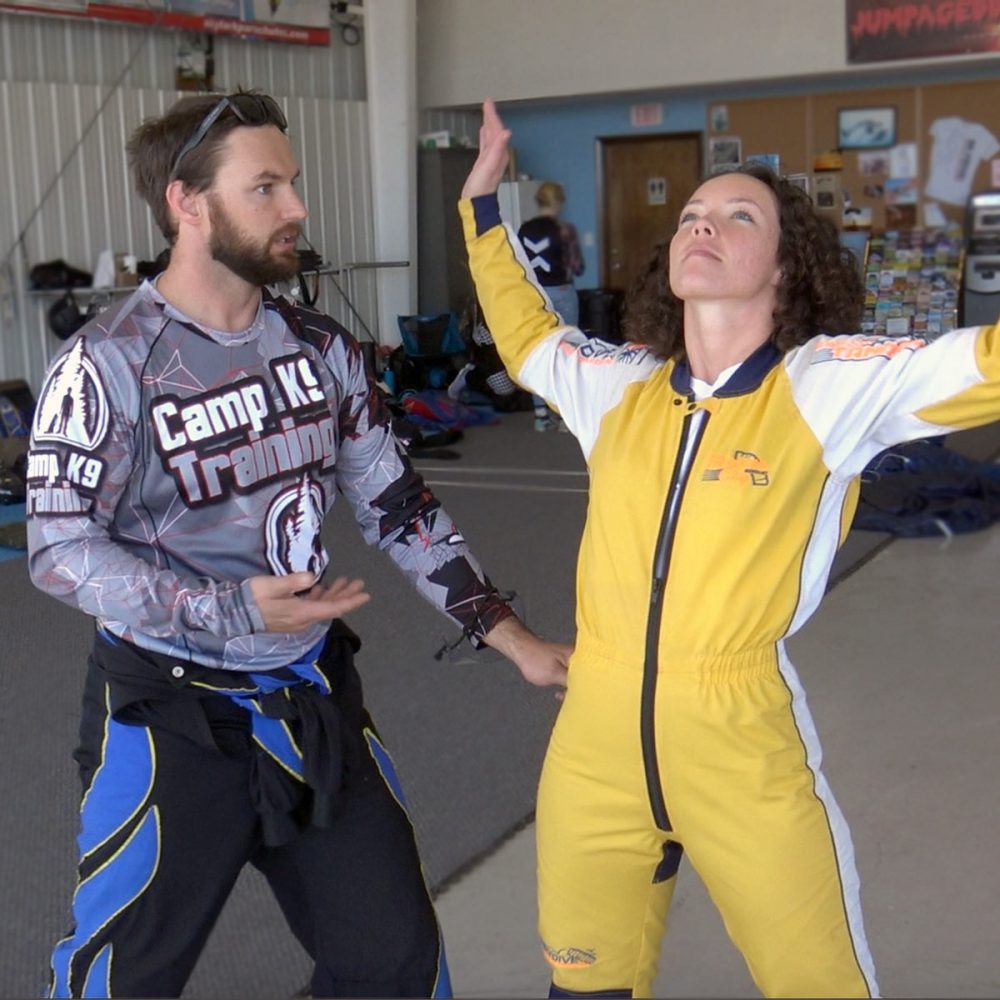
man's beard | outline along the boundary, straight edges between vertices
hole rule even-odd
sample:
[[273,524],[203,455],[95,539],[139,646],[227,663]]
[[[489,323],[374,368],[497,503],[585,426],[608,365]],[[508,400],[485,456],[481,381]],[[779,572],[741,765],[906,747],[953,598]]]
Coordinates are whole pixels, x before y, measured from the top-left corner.
[[259,243],[249,236],[241,232],[216,198],[208,199],[211,230],[209,249],[211,256],[249,284],[258,287],[292,279],[298,272],[298,256],[274,256],[272,245],[276,237],[282,234],[299,233],[299,227],[294,224],[276,232],[265,241]]

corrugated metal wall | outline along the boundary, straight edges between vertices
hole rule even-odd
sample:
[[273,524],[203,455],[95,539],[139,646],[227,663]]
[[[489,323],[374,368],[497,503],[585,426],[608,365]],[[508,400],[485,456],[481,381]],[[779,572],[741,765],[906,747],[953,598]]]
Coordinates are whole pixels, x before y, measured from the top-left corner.
[[[7,81],[105,85],[115,83],[126,66],[130,67],[123,83],[129,88],[157,90],[173,88],[177,49],[183,38],[183,33],[127,26],[99,20],[61,19],[0,11],[0,79]],[[215,86],[223,91],[252,86],[274,93],[343,100],[365,100],[364,46],[346,46],[334,29],[329,47],[304,46],[220,36],[214,38]]]
[[[48,359],[61,344],[47,328],[47,311],[55,296],[27,291],[27,272],[34,263],[60,258],[91,272],[102,249],[130,252],[151,261],[165,245],[145,204],[131,192],[124,149],[127,136],[144,118],[161,112],[179,95],[174,89],[176,36],[171,32],[0,13],[0,378],[25,378],[37,394]],[[346,47],[335,33],[330,49],[216,38],[216,91],[255,86],[276,95],[286,108],[292,141],[302,167],[301,189],[311,216],[306,222],[307,237],[334,267],[370,261],[374,252],[363,47]],[[362,320],[357,321],[329,279],[322,279],[319,305],[363,336],[362,324],[377,330],[375,272],[360,270],[341,280]]]

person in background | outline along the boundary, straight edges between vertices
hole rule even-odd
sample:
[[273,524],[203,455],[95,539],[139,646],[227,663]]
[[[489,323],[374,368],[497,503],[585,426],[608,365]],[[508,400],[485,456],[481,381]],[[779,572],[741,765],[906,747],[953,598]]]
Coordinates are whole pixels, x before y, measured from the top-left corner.
[[862,919],[860,883],[848,826],[822,771],[820,741],[785,643],[815,612],[857,506],[860,474],[872,457],[891,445],[1000,419],[1000,324],[953,330],[933,340],[858,335],[864,292],[857,268],[834,227],[801,190],[764,167],[748,167],[706,179],[681,210],[675,234],[656,249],[628,299],[623,346],[590,339],[547,309],[515,234],[501,223],[495,190],[506,169],[510,134],[488,100],[480,134],[480,150],[459,202],[476,289],[499,351],[514,379],[553,402],[584,451],[590,476],[588,511],[577,569],[577,633],[566,694],[549,743],[539,789],[536,818],[540,936],[553,975],[550,996],[649,997],[679,866],[686,856],[705,885],[762,995],[779,997],[877,997],[875,966]]
[[329,316],[271,295],[265,286],[294,277],[305,209],[296,187],[299,172],[280,105],[263,93],[186,97],[139,127],[127,143],[132,176],[172,249],[164,271],[84,326],[51,362],[36,410],[28,466],[29,574],[39,589],[94,617],[97,626],[84,689],[78,760],[83,789],[73,927],[52,952],[49,997],[179,997],[239,873],[248,861],[264,874],[296,938],[314,961],[309,996],[450,996],[450,985],[441,938],[393,764],[367,711],[354,658],[361,641],[340,618],[370,599],[361,581],[336,577],[321,536],[324,516],[342,493],[368,542],[389,555],[421,595],[454,620],[471,643],[502,651],[533,684],[561,684],[568,649],[542,642],[519,621],[483,572],[453,521],[413,468],[391,430],[389,412],[368,378],[358,342]]
[[[545,289],[553,308],[567,325],[577,326],[579,321],[579,302],[574,283],[574,278],[583,274],[584,264],[576,229],[572,224],[560,218],[566,199],[562,184],[549,180],[541,184],[534,195],[539,213],[519,227],[518,237],[522,243],[539,284]],[[543,397],[533,393],[536,431],[565,429],[560,419],[548,406]]]
[[477,300],[473,299],[464,317],[463,325],[472,331],[467,337],[469,360],[458,373],[446,391],[450,397],[457,400],[477,402],[476,396],[487,401],[498,411],[503,412],[530,408],[532,402],[529,396],[512,381],[501,360],[492,337],[483,319],[481,308]]

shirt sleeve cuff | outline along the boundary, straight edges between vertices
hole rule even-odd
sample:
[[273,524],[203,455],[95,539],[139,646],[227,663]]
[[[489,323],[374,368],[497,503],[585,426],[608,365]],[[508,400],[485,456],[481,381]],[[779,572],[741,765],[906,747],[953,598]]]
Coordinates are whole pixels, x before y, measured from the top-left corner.
[[266,625],[259,609],[253,597],[249,579],[242,581],[236,594],[239,611],[249,624],[251,633],[255,634],[267,631]]
[[476,235],[481,236],[490,229],[502,224],[499,206],[499,202],[496,193],[492,193],[471,198],[471,203],[475,220],[476,230]]
[[514,614],[511,606],[494,592],[478,612],[474,628],[469,633],[469,639],[474,648],[479,649],[485,648],[484,637],[500,622]]

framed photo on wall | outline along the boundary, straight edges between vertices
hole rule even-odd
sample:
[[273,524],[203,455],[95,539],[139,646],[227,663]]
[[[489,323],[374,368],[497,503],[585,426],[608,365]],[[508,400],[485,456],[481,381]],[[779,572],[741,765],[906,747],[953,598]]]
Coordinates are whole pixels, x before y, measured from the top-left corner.
[[737,169],[741,163],[741,141],[739,137],[733,136],[725,136],[721,137],[709,137],[708,142],[708,174],[712,175]]
[[838,109],[838,148],[843,149],[878,149],[892,147],[896,141],[896,108],[892,106],[883,107],[853,108]]
[[788,174],[785,179],[790,183],[804,191],[808,195],[810,190],[809,179],[809,175],[805,173],[797,173],[795,174]]
[[776,174],[780,174],[780,154],[776,153],[767,153],[765,154],[750,154],[745,157],[745,161],[746,165],[757,164],[767,167]]

